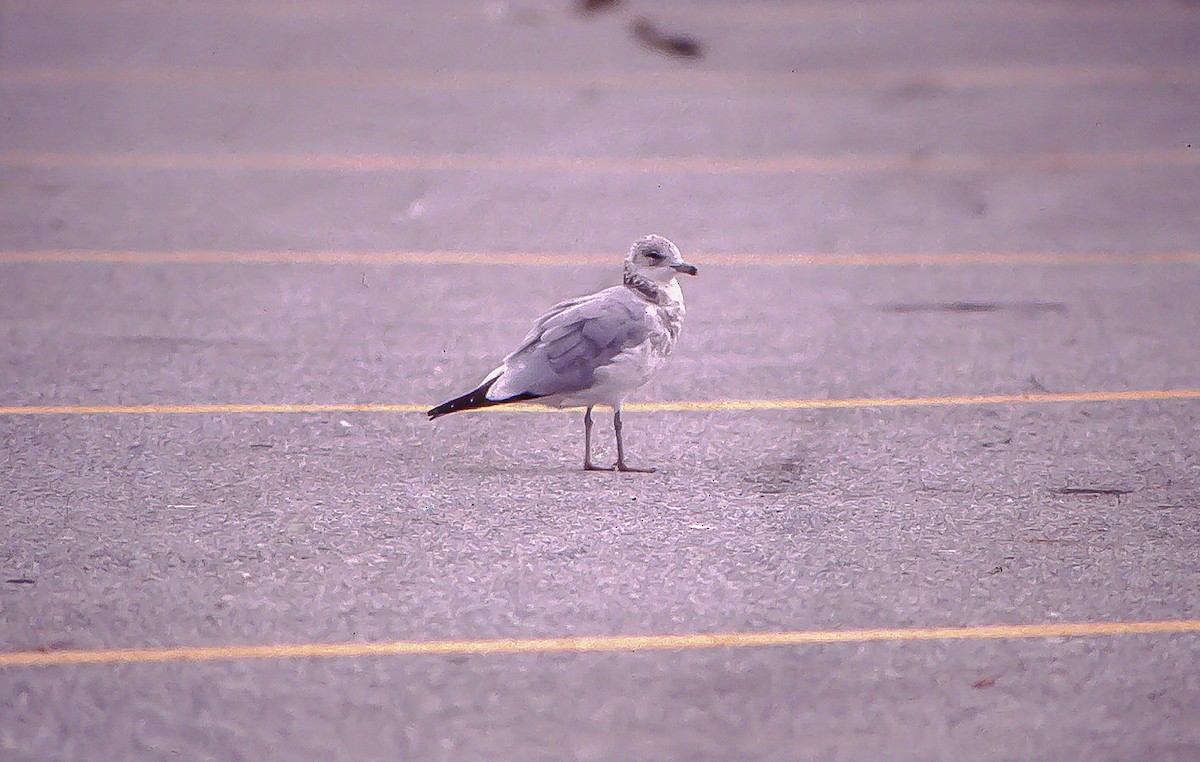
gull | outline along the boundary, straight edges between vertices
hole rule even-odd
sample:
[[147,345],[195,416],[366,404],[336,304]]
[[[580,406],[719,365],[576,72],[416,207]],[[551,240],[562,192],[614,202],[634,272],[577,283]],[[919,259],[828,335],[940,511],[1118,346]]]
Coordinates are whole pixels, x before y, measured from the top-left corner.
[[[697,275],[697,268],[684,261],[677,246],[664,237],[651,234],[634,242],[625,260],[623,284],[559,303],[540,316],[517,348],[473,390],[428,410],[430,420],[456,412],[530,400],[557,407],[586,407],[584,418],[584,469],[650,473],[654,468],[634,468],[627,463],[622,436],[621,407],[627,396],[645,384],[665,363],[677,342],[686,308],[676,274]],[[611,406],[618,458],[613,467],[596,466],[591,457],[592,413],[595,405]]]

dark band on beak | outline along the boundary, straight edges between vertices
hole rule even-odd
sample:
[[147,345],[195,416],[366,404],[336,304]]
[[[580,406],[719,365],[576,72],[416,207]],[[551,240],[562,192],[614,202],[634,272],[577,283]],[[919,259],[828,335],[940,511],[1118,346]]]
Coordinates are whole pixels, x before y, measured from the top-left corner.
[[694,276],[698,274],[698,271],[696,267],[687,263],[680,263],[671,266],[674,271]]

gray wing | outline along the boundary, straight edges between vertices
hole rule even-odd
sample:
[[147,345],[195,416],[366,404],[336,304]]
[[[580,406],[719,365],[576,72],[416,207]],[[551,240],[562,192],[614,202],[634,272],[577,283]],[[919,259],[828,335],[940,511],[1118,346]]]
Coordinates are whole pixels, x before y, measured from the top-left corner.
[[615,287],[590,296],[561,303],[540,318],[517,350],[505,359],[504,388],[515,393],[526,392],[540,396],[571,393],[588,388],[594,383],[596,371],[613,360],[620,353],[646,342],[655,328],[643,304],[623,293],[625,287]]

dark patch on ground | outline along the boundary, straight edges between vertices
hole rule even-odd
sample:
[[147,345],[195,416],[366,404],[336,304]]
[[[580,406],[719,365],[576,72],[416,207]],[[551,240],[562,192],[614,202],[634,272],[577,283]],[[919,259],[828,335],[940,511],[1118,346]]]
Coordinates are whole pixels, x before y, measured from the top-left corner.
[[576,4],[577,12],[581,15],[590,15],[613,10],[621,4],[621,0],[579,0]]
[[953,312],[964,313],[1005,312],[1022,314],[1055,313],[1065,313],[1068,308],[1066,303],[1030,301],[1002,302],[951,301],[947,302],[913,303],[898,303],[879,305],[877,309],[884,312],[901,313],[914,313]]
[[760,494],[781,494],[797,491],[798,486],[806,480],[803,474],[804,469],[802,463],[798,459],[789,458],[777,463],[761,468],[744,477],[744,481]]
[[1129,488],[1109,487],[1065,487],[1052,490],[1057,494],[1066,495],[1122,495],[1131,494],[1134,490]]
[[677,57],[695,59],[702,58],[704,54],[702,42],[689,35],[664,31],[655,22],[643,17],[634,20],[629,27],[634,37],[645,46],[654,50]]

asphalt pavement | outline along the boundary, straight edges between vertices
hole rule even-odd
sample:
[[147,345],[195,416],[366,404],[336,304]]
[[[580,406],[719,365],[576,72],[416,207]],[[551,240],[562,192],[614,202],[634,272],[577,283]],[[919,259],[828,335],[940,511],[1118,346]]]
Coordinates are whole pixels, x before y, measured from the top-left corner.
[[[4,2],[0,10],[0,759],[54,759],[1200,759],[1200,225],[1200,8],[1186,2],[620,2],[585,15],[566,2]],[[669,236],[702,272],[683,284],[689,312],[673,364],[631,404],[624,423],[631,462],[659,469],[651,475],[582,472],[582,414],[523,407],[426,420],[422,410],[477,383],[550,303],[616,283],[625,248],[648,231]],[[600,462],[615,458],[608,415],[599,415]],[[666,43],[633,32],[641,16]]]

